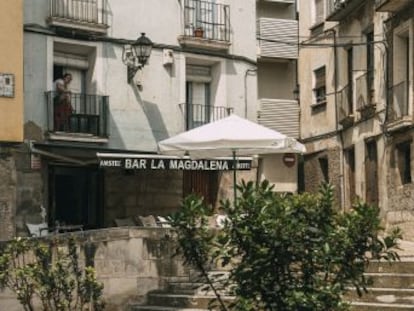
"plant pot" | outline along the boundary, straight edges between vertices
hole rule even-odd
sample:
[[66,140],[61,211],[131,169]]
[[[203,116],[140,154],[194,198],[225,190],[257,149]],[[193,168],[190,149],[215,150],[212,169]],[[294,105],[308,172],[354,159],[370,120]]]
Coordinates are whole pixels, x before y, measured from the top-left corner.
[[197,37],[201,37],[199,38],[203,37],[204,33],[204,30],[201,28],[198,28],[194,29],[194,36]]

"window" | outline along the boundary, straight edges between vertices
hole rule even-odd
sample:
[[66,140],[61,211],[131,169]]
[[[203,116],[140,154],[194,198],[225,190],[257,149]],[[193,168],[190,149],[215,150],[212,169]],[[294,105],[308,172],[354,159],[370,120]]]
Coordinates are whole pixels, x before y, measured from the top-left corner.
[[411,183],[412,179],[411,172],[411,141],[407,141],[397,145],[397,151],[398,169],[401,181],[402,184],[406,184]]
[[324,0],[314,0],[314,24],[319,24],[324,22],[325,16],[324,4]]
[[329,181],[329,167],[328,158],[326,157],[321,157],[317,160],[319,160],[320,169],[323,179],[324,182],[328,183]]
[[367,61],[366,59],[367,69],[366,67],[367,73],[367,84],[368,92],[370,92],[373,87],[374,75],[374,48],[373,44],[374,40],[374,33],[371,31],[366,34],[366,41],[367,45],[366,52]]
[[314,75],[315,85],[314,89],[315,101],[316,104],[321,104],[326,103],[326,70],[325,66],[322,67],[314,71]]
[[409,89],[409,82],[411,73],[410,66],[410,45],[411,45],[408,26],[402,25],[402,29],[394,34],[393,55],[393,67],[394,65],[393,74],[392,102],[392,115],[395,120],[403,116],[408,115],[409,111],[408,99]]
[[352,47],[348,49],[347,50],[347,95],[346,93],[348,106],[347,109],[347,115],[351,115],[353,112],[353,51]]

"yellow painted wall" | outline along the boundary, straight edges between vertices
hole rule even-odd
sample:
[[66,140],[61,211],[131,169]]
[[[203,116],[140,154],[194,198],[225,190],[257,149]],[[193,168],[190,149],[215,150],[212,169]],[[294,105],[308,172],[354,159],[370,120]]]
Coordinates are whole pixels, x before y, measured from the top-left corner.
[[14,97],[4,97],[0,96],[0,142],[18,142],[23,140],[23,11],[22,0],[0,0],[0,73],[14,74],[14,82],[15,86],[14,93]]

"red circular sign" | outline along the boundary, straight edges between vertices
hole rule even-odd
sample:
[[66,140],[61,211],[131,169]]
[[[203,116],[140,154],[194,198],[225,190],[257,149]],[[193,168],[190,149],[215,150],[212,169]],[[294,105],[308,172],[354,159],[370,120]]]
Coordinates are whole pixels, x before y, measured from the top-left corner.
[[291,153],[286,153],[285,155],[284,153],[283,160],[284,164],[288,167],[290,167],[294,166],[296,162],[296,158],[295,154]]

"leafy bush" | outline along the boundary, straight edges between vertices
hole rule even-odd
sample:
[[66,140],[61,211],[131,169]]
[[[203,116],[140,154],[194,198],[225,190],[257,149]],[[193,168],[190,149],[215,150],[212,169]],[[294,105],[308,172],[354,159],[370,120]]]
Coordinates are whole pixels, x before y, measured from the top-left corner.
[[104,304],[102,300],[103,285],[97,282],[93,267],[80,268],[76,242],[73,238],[60,241],[53,239],[18,238],[6,243],[0,254],[0,287],[12,290],[25,310],[40,310],[34,306],[39,303],[43,311],[59,311],[80,310],[99,311],[104,309]]
[[398,229],[381,238],[382,231],[378,208],[358,201],[350,212],[341,213],[334,205],[333,187],[326,185],[322,185],[318,194],[282,195],[275,193],[267,181],[259,185],[249,182],[237,186],[240,195],[235,206],[228,201],[222,203],[221,209],[227,216],[224,229],[216,231],[208,230],[208,219],[212,212],[211,207],[206,206],[201,199],[193,196],[186,198],[180,211],[170,216],[170,221],[178,233],[179,250],[183,255],[187,264],[195,266],[207,280],[209,284],[214,285],[207,272],[209,266],[214,262],[230,269],[230,274],[227,286],[232,285],[236,299],[234,304],[226,306],[217,294],[221,310],[261,310],[310,311],[347,310],[348,306],[343,298],[347,288],[354,287],[361,296],[369,284],[363,273],[370,260],[382,260],[393,261],[399,259],[396,252],[397,240],[402,236]]

